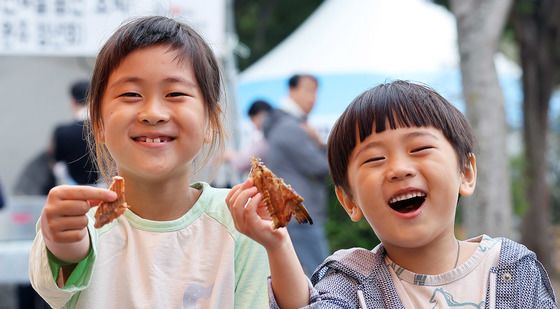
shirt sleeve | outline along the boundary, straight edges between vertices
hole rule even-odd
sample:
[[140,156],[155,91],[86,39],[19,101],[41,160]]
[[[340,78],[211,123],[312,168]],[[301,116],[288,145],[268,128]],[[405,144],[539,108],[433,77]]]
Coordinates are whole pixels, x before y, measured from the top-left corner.
[[[335,272],[331,272],[319,281],[315,286],[308,279],[308,286],[310,298],[307,306],[301,308],[304,309],[314,309],[318,308],[335,309],[344,309],[357,308],[358,300],[355,291],[356,283],[347,277]],[[269,279],[267,284],[268,288],[270,308],[275,309],[280,309],[276,301],[272,288],[271,280]]]
[[254,241],[241,234],[239,234],[236,244],[235,257],[235,274],[236,278],[234,307],[239,309],[244,308],[269,308],[267,297],[267,278],[269,275],[269,269],[268,260],[264,248]]
[[47,250],[38,222],[38,230],[31,249],[29,261],[29,273],[31,285],[37,292],[48,304],[54,308],[61,308],[67,305],[73,297],[88,286],[90,281],[96,256],[96,250],[95,241],[97,236],[91,219],[89,220],[88,227],[88,232],[90,236],[91,245],[89,253],[83,260],[78,263],[66,282],[64,288],[59,288],[56,281],[60,272],[60,268],[67,264],[58,259],[51,253]]

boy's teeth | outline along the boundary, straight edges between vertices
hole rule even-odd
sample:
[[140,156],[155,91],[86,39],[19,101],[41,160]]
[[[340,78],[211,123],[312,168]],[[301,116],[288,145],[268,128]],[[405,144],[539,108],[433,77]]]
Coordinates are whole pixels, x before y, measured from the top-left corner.
[[393,198],[388,202],[392,203],[397,202],[403,200],[409,199],[415,197],[424,196],[424,194],[420,192],[411,192]]

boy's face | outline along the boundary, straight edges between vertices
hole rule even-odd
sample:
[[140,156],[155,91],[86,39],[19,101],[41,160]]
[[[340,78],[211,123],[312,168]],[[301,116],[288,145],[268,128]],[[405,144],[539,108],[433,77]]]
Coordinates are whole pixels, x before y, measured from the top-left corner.
[[345,194],[341,188],[337,188],[337,196],[353,220],[358,221],[364,216],[376,234],[388,250],[392,247],[407,248],[415,248],[427,245],[441,237],[453,237],[456,202],[459,194],[466,196],[472,194],[476,181],[476,168],[474,156],[469,160],[470,166],[460,170],[456,152],[440,130],[430,127],[412,127],[408,128],[389,129],[380,133],[373,133],[362,142],[357,144],[350,157],[347,173],[352,196]]

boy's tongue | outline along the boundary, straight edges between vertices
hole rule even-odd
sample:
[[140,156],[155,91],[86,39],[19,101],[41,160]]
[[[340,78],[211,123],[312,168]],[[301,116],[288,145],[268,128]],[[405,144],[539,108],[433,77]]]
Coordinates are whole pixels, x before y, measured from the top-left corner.
[[402,213],[406,213],[411,212],[416,210],[422,205],[425,200],[425,196],[417,196],[419,197],[414,197],[406,199],[391,203],[389,203],[389,206],[396,211]]

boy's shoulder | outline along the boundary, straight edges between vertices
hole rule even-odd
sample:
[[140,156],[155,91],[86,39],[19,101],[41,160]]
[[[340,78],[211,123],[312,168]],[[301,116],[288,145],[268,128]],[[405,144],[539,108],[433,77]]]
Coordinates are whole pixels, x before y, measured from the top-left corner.
[[379,245],[372,250],[368,250],[363,248],[358,248],[342,249],[337,251],[330,256],[326,258],[324,262],[319,266],[313,275],[311,281],[314,283],[320,280],[331,271],[336,271],[352,278],[360,282],[371,276],[378,271],[384,269],[383,264],[384,249],[382,245]]
[[501,242],[501,246],[499,262],[498,267],[503,267],[511,265],[517,263],[523,259],[527,259],[536,260],[536,254],[532,251],[528,249],[525,245],[504,237],[495,238]]

